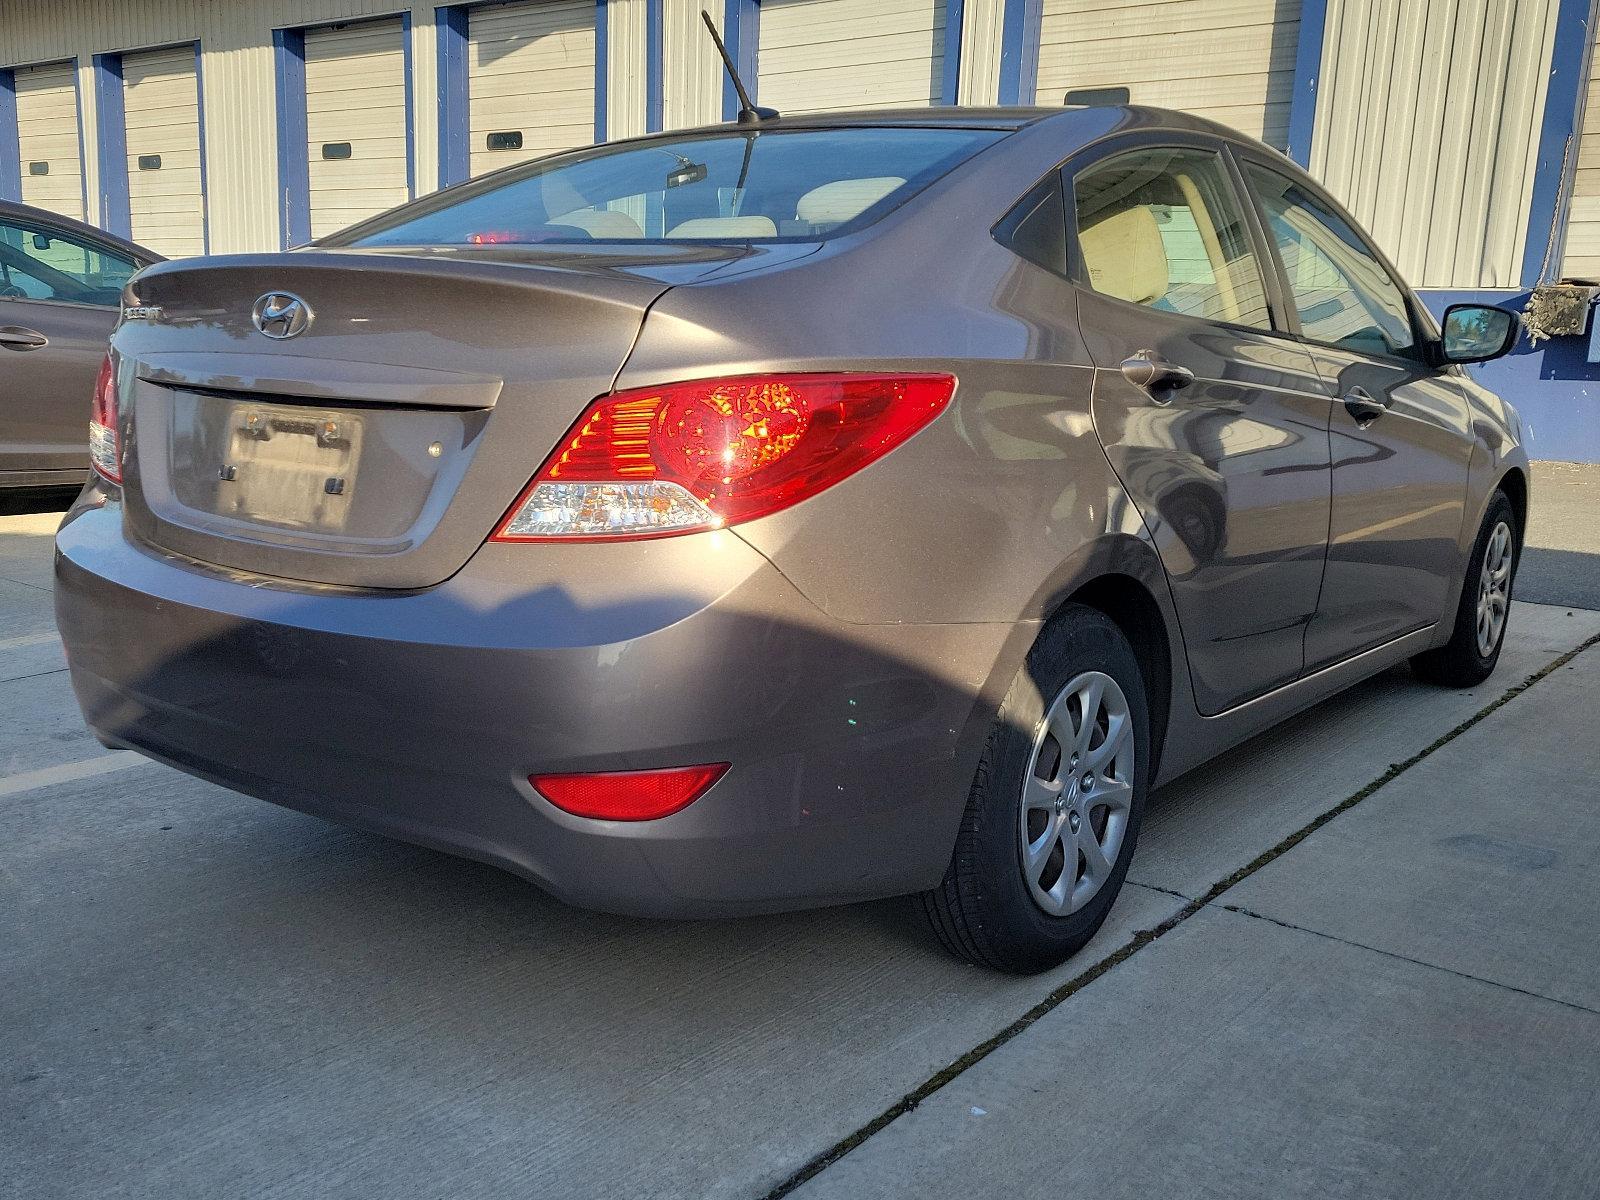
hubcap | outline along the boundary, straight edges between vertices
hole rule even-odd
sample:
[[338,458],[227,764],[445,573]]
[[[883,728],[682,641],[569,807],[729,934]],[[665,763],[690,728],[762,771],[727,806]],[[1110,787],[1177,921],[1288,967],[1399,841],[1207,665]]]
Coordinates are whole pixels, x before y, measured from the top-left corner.
[[1050,915],[1067,915],[1085,906],[1105,885],[1121,851],[1133,796],[1135,733],[1124,692],[1111,676],[1093,671],[1077,675],[1052,701],[1037,732],[1023,790],[1020,831],[1022,868],[1034,901]]
[[1488,658],[1499,643],[1509,609],[1514,543],[1512,532],[1508,524],[1502,520],[1494,527],[1487,544],[1480,573],[1476,609],[1476,629],[1477,649],[1480,657]]

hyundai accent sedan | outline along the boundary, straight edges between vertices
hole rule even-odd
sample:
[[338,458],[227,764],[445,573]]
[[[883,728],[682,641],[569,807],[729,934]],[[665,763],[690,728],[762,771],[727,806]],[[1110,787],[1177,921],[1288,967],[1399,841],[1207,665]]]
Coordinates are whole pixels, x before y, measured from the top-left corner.
[[1529,498],[1518,416],[1461,368],[1507,350],[1519,328],[1508,311],[1457,305],[1438,326],[1350,217],[1289,160],[1220,126],[1159,109],[929,110],[769,119],[554,155],[432,195],[300,251],[160,264],[135,276],[94,396],[94,477],[57,535],[57,611],[82,711],[101,739],[260,798],[500,865],[579,905],[654,916],[736,914],[912,893],[951,952],[1006,971],[1038,971],[1076,952],[1104,920],[1126,875],[1150,788],[1393,663],[1457,687],[1488,676],[1500,651]]

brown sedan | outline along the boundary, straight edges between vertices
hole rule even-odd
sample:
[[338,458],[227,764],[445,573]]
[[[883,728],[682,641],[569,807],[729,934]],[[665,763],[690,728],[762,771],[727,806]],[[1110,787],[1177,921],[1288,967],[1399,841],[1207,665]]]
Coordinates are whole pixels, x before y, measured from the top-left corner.
[[135,270],[160,260],[160,256],[101,230],[37,208],[0,200],[0,489],[82,484],[90,466],[85,428],[89,393],[118,319],[121,290]]
[[1498,659],[1529,496],[1518,415],[1461,368],[1510,346],[1518,320],[1500,309],[1458,305],[1438,326],[1350,217],[1285,157],[1212,123],[1150,108],[935,110],[763,119],[573,151],[437,193],[298,252],[159,264],[133,279],[94,401],[94,479],[58,534],[57,608],[79,701],[100,738],[266,799],[500,864],[579,904],[650,915],[743,913],[912,892],[951,951],[1005,970],[1034,971],[1071,955],[1102,923],[1126,875],[1149,790],[1308,705],[1400,661],[1450,686],[1484,679]]

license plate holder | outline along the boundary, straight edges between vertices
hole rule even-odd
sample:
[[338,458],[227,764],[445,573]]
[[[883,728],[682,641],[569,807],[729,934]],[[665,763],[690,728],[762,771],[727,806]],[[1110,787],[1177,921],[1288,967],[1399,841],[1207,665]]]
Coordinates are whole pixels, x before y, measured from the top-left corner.
[[218,469],[219,510],[235,517],[283,527],[318,532],[338,532],[347,526],[359,468],[364,428],[362,417],[349,412],[235,401],[228,415],[227,451]]

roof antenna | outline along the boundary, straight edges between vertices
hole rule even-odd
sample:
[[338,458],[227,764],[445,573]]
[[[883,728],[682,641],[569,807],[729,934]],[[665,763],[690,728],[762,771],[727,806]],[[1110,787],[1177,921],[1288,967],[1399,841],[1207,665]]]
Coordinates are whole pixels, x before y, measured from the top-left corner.
[[759,107],[753,104],[738,74],[734,64],[712,19],[706,11],[702,9],[702,17],[720,55],[740,101],[740,109],[736,120],[741,124],[753,124],[779,117],[779,112],[771,108]]

